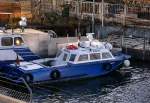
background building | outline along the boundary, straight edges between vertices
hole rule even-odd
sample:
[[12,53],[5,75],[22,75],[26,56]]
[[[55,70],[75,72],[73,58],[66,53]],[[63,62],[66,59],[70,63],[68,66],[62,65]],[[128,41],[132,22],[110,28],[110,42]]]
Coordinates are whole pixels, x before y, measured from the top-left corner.
[[24,16],[28,18],[29,19],[33,18],[32,17],[31,8],[31,0],[0,0],[0,22],[1,24],[5,24],[9,22],[12,22],[19,21],[21,16]]
[[0,22],[3,23],[7,23],[10,21],[10,17],[11,18],[14,17],[12,18],[17,18],[21,16],[21,11],[20,4],[17,2],[10,2],[10,0],[8,1],[3,1],[5,0],[1,1],[0,2]]

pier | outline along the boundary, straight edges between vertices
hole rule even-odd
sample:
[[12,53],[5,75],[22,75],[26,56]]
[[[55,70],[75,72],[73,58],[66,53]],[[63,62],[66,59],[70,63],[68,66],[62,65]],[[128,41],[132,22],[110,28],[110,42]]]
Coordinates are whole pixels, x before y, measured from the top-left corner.
[[[111,32],[111,30],[108,35],[108,38],[102,39],[102,41],[108,41],[112,43],[114,47],[118,47],[123,49],[122,50],[123,52],[132,56],[132,59],[137,59],[143,61],[150,61],[150,38],[149,34],[150,30],[147,28],[148,29],[143,28],[139,28],[130,27],[126,28],[126,31],[120,30],[119,29],[114,31],[115,32]],[[124,31],[125,33],[125,34],[123,33]]]

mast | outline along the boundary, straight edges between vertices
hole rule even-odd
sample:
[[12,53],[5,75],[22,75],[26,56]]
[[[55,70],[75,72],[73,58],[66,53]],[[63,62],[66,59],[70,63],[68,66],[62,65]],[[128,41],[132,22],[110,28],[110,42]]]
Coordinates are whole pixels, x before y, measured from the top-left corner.
[[93,0],[93,6],[92,19],[92,33],[96,32],[95,31],[95,19],[94,21],[95,13],[95,0]]

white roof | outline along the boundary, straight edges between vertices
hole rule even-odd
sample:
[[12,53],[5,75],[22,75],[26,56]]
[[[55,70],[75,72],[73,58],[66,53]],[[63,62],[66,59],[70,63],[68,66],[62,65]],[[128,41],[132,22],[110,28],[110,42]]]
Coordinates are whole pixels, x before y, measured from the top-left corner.
[[2,33],[4,34],[0,34],[0,38],[3,37],[23,37],[20,35],[16,34],[12,34]]
[[94,52],[92,53],[101,52],[109,52],[109,50],[107,49],[102,49],[88,48],[84,48],[78,47],[80,48],[72,50],[66,49],[64,50],[72,54],[76,54],[80,55],[81,54],[86,54],[90,53]]
[[[41,65],[30,62],[20,62],[19,68],[26,71],[33,70],[42,69],[43,67]],[[17,64],[12,64],[10,65],[15,66]]]
[[[4,37],[12,37],[10,38],[18,37],[22,38],[23,42],[24,41],[23,37],[21,35],[15,34],[0,34],[0,48],[4,48],[2,49],[14,47],[16,46],[14,44],[10,46],[2,46],[1,43],[1,39]],[[26,49],[26,45],[24,43],[21,45],[16,47],[20,47],[24,48],[25,47]]]

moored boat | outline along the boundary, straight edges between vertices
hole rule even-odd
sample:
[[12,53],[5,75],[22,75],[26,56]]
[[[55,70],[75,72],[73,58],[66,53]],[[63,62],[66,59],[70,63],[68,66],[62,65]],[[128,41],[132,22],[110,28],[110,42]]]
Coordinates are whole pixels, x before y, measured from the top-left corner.
[[78,45],[75,45],[71,44],[61,49],[61,50],[56,57],[51,62],[50,66],[46,66],[39,62],[37,61],[42,61],[42,58],[41,58],[35,54],[24,44],[23,39],[20,35],[0,35],[0,76],[3,77],[9,78],[14,81],[17,82],[21,82],[21,78],[23,78],[28,82],[33,83],[46,81],[53,82],[57,82],[76,79],[89,78],[105,75],[120,68],[124,63],[128,67],[130,63],[129,60],[130,56],[122,53],[119,53],[114,55],[111,53],[112,45],[106,42],[100,42],[96,40],[93,39],[92,34],[88,34],[87,36],[89,40],[89,41],[80,42],[79,40]]
[[89,40],[90,41],[87,41],[79,42],[78,46],[71,44],[62,49],[61,50],[58,54],[56,58],[51,64],[51,68],[55,68],[54,69],[51,73],[51,78],[55,80],[72,79],[87,78],[105,75],[122,67],[123,65],[128,66],[130,65],[130,60],[129,62],[130,56],[119,52],[114,55],[111,53],[112,45],[109,43],[105,42],[101,42],[97,40],[94,40],[91,33],[90,32],[87,36]]
[[0,37],[0,77],[9,79],[10,80],[16,82],[22,82],[22,78],[26,80],[28,82],[34,82],[48,80],[50,76],[45,74],[49,74],[50,70],[49,68],[43,65],[39,64],[33,62],[33,60],[40,60],[41,58],[41,57],[33,53],[25,44],[22,36],[21,35],[11,34],[1,34]]

